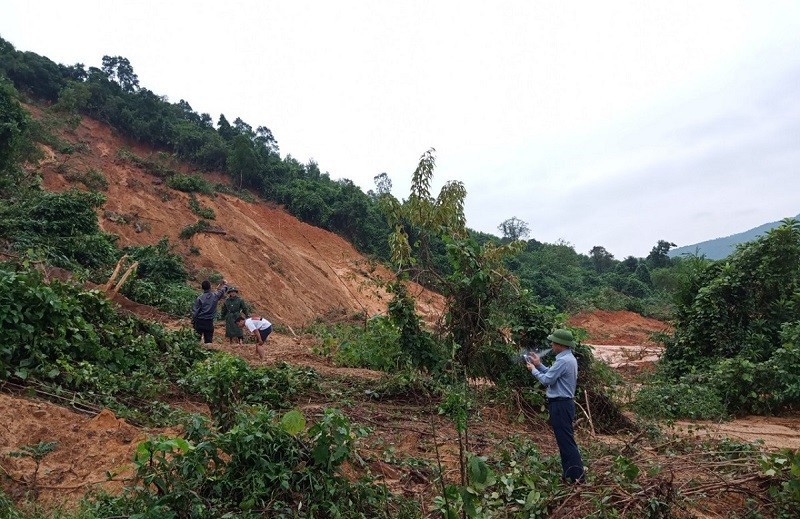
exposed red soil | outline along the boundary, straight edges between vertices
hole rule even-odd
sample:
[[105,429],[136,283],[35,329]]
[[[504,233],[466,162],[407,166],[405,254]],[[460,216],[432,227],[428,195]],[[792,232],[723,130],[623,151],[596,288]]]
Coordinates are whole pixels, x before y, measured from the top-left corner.
[[669,324],[628,311],[594,310],[590,312],[582,312],[571,317],[568,322],[570,326],[584,328],[588,333],[587,343],[594,345],[654,346],[659,344],[651,337],[657,333],[669,333],[673,330]]
[[[36,463],[29,457],[7,457],[10,452],[19,452],[22,446],[35,445],[41,442],[56,442],[55,450],[45,456],[38,473],[38,487],[41,491],[41,501],[49,506],[72,505],[91,489],[103,489],[107,491],[118,491],[123,487],[122,480],[133,475],[133,456],[138,443],[146,439],[147,432],[118,419],[107,409],[94,416],[78,413],[45,401],[0,393],[0,416],[12,418],[0,422],[0,466],[3,472],[11,478],[10,488],[12,497],[20,498],[30,489]],[[106,471],[114,471],[116,481],[107,481]]]
[[[221,194],[214,196],[198,195],[200,205],[214,209],[214,224],[227,234],[200,233],[185,241],[178,236],[182,229],[199,221],[189,208],[189,194],[166,187],[159,178],[118,157],[119,150],[127,150],[141,157],[150,157],[154,152],[136,143],[118,137],[108,127],[84,117],[74,133],[65,133],[63,138],[83,144],[82,151],[65,158],[57,158],[52,149],[40,166],[46,188],[55,192],[84,186],[68,179],[65,173],[74,172],[82,173],[94,169],[103,173],[108,182],[107,202],[99,212],[99,220],[103,229],[119,236],[119,246],[154,244],[163,237],[167,237],[198,277],[198,286],[204,276],[217,271],[230,283],[240,289],[240,295],[255,306],[255,311],[268,317],[275,323],[299,326],[331,312],[363,313],[369,316],[385,312],[389,297],[383,285],[392,275],[385,267],[362,256],[347,242],[335,234],[303,223],[280,208],[262,202],[250,203],[231,195]],[[418,311],[430,321],[437,319],[443,304],[441,296],[412,283],[410,289],[417,297]],[[211,182],[230,183],[227,176],[206,172],[205,177]],[[189,167],[176,165],[176,169],[189,174]],[[123,219],[108,215],[125,215]],[[189,252],[199,249],[199,255]]]

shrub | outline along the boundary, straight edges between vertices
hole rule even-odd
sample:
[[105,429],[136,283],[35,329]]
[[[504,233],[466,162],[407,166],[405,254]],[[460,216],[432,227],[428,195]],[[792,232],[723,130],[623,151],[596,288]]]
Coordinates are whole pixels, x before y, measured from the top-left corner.
[[225,430],[231,427],[241,406],[245,404],[259,404],[274,408],[287,408],[291,399],[300,389],[311,387],[316,383],[317,375],[313,370],[291,366],[285,363],[272,367],[251,368],[239,357],[220,352],[194,365],[189,373],[179,383],[190,391],[203,397],[209,407],[216,422]]
[[344,334],[334,356],[336,363],[343,366],[360,367],[390,372],[400,369],[407,360],[399,344],[399,332],[386,317],[374,317],[367,322],[366,330],[354,325],[349,327],[346,332],[343,326],[340,330],[344,332]]
[[202,218],[209,219],[211,220],[215,219],[215,213],[213,209],[206,207],[202,207],[192,192],[189,199],[189,206],[192,212]]
[[633,407],[638,414],[647,418],[666,418],[671,419],[682,418],[715,420],[727,417],[726,408],[720,396],[713,387],[699,383],[675,382],[657,382],[653,384],[643,387],[636,395]]
[[197,175],[187,175],[178,173],[168,178],[167,185],[172,188],[189,193],[202,193],[211,195],[215,192],[212,184],[201,176]]
[[195,234],[207,230],[212,227],[207,220],[200,220],[194,224],[189,225],[182,229],[179,235],[180,238],[185,239],[191,238]]
[[35,379],[43,383],[59,386],[58,391],[68,390],[81,393],[78,399],[109,406],[116,411],[128,412],[165,392],[170,380],[180,377],[190,365],[206,355],[191,332],[168,332],[158,325],[145,322],[131,316],[119,314],[102,294],[53,280],[46,284],[37,271],[15,271],[5,267],[0,269],[0,380],[14,376],[23,380]]
[[65,179],[72,181],[78,181],[92,191],[106,191],[109,186],[108,181],[101,171],[91,168],[83,173],[69,173],[65,174]]
[[327,409],[316,424],[306,430],[304,417],[296,409],[279,417],[274,411],[258,409],[250,414],[241,414],[229,430],[219,433],[211,431],[202,419],[195,418],[187,425],[185,438],[156,437],[140,444],[135,456],[137,484],[118,497],[106,496],[84,506],[91,516],[182,517],[335,517],[344,519],[370,517],[419,517],[419,512],[411,502],[390,495],[384,488],[365,481],[352,482],[341,473],[342,464],[353,455],[354,441],[365,434],[364,430],[354,428],[338,410]]
[[116,256],[115,236],[102,232],[99,226],[95,209],[105,203],[105,197],[99,194],[75,191],[60,193],[51,193],[34,191],[21,198],[17,203],[0,207],[0,235],[10,240],[16,250],[35,249],[40,259],[46,259],[61,267],[72,268],[78,266],[96,268],[113,262]]

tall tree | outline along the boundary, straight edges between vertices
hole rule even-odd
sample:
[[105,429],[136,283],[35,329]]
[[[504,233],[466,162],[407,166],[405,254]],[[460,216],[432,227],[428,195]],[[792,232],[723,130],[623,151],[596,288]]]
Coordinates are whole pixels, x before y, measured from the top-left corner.
[[132,92],[139,88],[139,84],[138,76],[134,72],[133,68],[128,59],[121,56],[115,56],[111,57],[106,55],[102,59],[102,70],[110,80],[116,82],[124,92]]
[[392,182],[387,173],[383,172],[373,178],[376,188],[378,196],[391,193],[392,186]]
[[253,149],[252,141],[244,135],[237,135],[233,140],[232,149],[228,156],[227,163],[229,174],[234,178],[238,177],[239,181],[239,189],[242,189],[245,177],[249,180],[258,171],[258,164],[256,155]]
[[595,246],[589,251],[589,255],[592,265],[597,273],[602,273],[607,272],[613,268],[614,264],[614,256],[603,247],[601,246]]
[[646,258],[651,267],[656,268],[662,268],[668,266],[670,262],[670,259],[668,253],[671,248],[676,247],[676,244],[663,240],[659,240]]
[[529,236],[530,232],[527,222],[521,220],[514,216],[504,221],[497,227],[502,233],[504,238],[509,239],[513,241],[526,239]]

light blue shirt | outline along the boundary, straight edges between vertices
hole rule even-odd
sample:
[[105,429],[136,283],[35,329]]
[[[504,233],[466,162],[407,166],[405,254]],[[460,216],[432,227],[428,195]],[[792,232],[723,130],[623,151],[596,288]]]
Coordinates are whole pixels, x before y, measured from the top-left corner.
[[576,388],[578,371],[577,361],[570,348],[557,354],[556,359],[550,368],[547,367],[542,364],[530,371],[541,383],[547,387],[546,394],[547,398],[560,398],[558,397],[574,398]]

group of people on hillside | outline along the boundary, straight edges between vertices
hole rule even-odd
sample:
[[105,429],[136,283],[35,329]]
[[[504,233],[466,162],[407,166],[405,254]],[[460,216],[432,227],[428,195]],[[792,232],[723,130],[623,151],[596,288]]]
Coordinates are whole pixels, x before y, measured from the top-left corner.
[[230,344],[244,344],[244,330],[247,329],[255,340],[257,353],[262,360],[265,355],[265,344],[272,331],[272,325],[267,319],[257,316],[251,316],[251,308],[244,299],[240,297],[238,289],[233,286],[228,286],[224,279],[212,292],[210,280],[204,280],[201,285],[203,293],[198,296],[193,306],[191,315],[193,328],[204,344],[213,343],[214,325],[219,301],[224,298],[222,305],[221,315],[225,322],[225,335],[229,340]]
[[[575,417],[575,396],[578,373],[578,363],[571,349],[577,345],[569,330],[559,329],[547,337],[556,356],[551,367],[544,366],[538,354],[532,353],[525,357],[527,367],[535,378],[548,389],[546,393],[550,420],[559,450],[562,466],[562,477],[565,483],[583,483],[585,479],[583,462],[574,437],[573,424]],[[260,358],[264,359],[264,346],[272,330],[272,325],[267,319],[250,316],[250,306],[240,297],[236,287],[229,287],[224,280],[213,292],[209,280],[202,282],[203,293],[197,297],[192,310],[192,322],[195,330],[205,343],[213,342],[214,324],[218,302],[227,294],[221,313],[225,321],[226,336],[231,343],[243,344],[245,327],[256,340],[256,350]]]

